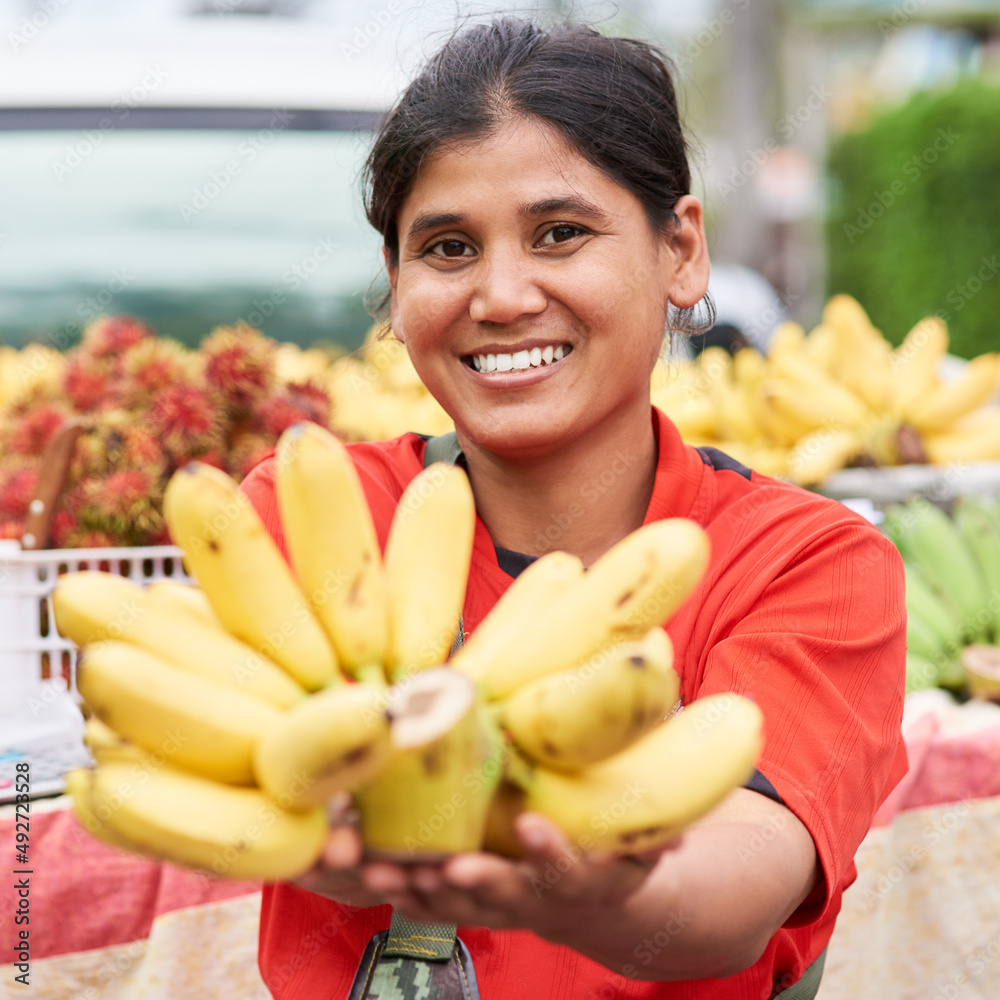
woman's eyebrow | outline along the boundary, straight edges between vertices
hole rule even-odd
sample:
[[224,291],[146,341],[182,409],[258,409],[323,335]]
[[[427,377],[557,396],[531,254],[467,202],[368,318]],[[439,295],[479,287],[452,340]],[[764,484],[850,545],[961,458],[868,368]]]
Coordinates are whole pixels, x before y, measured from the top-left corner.
[[447,227],[460,225],[466,221],[466,217],[460,214],[452,213],[424,213],[416,217],[407,230],[407,239],[412,240],[417,238],[426,232],[443,226]]
[[520,210],[521,214],[528,217],[544,215],[559,214],[565,212],[572,215],[588,217],[595,220],[605,221],[609,218],[600,208],[579,196],[564,196],[551,198],[523,205]]

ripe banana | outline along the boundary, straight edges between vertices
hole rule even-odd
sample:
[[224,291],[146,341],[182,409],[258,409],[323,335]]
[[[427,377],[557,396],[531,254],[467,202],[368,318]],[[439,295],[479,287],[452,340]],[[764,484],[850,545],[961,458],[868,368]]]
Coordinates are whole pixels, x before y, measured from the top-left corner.
[[549,619],[548,608],[576,581],[584,574],[581,559],[568,553],[557,550],[543,555],[527,566],[502,595],[484,619],[451,659],[450,665],[478,681],[493,658],[494,645],[507,640],[511,633],[524,627],[525,623],[533,619]]
[[471,558],[476,514],[474,500],[467,476],[460,467],[435,462],[420,472],[403,491],[391,524],[384,558],[389,610],[389,641],[385,665],[390,681],[445,661],[450,650],[461,616]]
[[977,409],[989,400],[996,391],[1000,377],[1000,353],[986,353],[970,360],[957,378],[935,386],[921,397],[912,401],[905,411],[904,418],[921,431],[943,430],[963,416]]
[[906,504],[906,516],[902,523],[904,538],[902,548],[904,556],[913,560],[924,573],[926,578],[938,591],[951,600],[961,616],[963,634],[969,641],[980,637],[990,619],[989,596],[981,571],[952,519],[933,503],[919,496]]
[[952,516],[959,531],[980,570],[985,581],[988,594],[987,607],[991,614],[987,630],[987,638],[995,642],[1000,642],[1000,520],[995,503],[974,494],[967,494],[957,498],[953,506]]
[[91,803],[91,784],[94,770],[88,768],[75,768],[64,775],[65,792],[71,797],[74,813],[81,826],[97,839],[114,848],[140,854],[148,854],[137,845],[113,831],[96,814]]
[[196,616],[205,623],[220,628],[224,627],[212,607],[206,595],[199,587],[170,580],[159,580],[148,585],[145,589],[148,606],[176,612],[184,612]]
[[253,696],[182,671],[157,654],[120,641],[110,640],[85,648],[78,671],[78,689],[90,710],[106,725],[132,743],[151,753],[165,753],[176,766],[231,784],[253,784],[252,756],[256,743],[282,720],[281,711]]
[[680,517],[651,522],[630,533],[603,555],[550,605],[545,615],[527,621],[524,626],[497,638],[490,655],[482,654],[479,676],[481,690],[486,699],[502,699],[522,685],[550,673],[579,666],[601,649],[624,639],[640,639],[655,625],[663,624],[695,587],[707,567],[709,555],[708,535],[694,522]]
[[921,433],[921,442],[929,462],[936,465],[960,464],[1000,460],[1000,407],[984,407],[942,430]]
[[499,707],[500,724],[510,733],[519,749],[531,758],[557,770],[575,771],[620,752],[662,721],[674,705],[679,693],[679,678],[672,668],[673,650],[665,630],[655,625],[642,640],[624,642],[610,650],[604,659],[595,659],[582,667],[545,676],[518,687]]
[[96,762],[100,764],[110,761],[122,761],[143,764],[152,759],[151,755],[126,739],[95,717],[91,717],[86,721],[84,729],[84,742]]
[[822,428],[830,430],[862,427],[871,417],[870,411],[853,393],[829,379],[821,380],[817,377],[808,382],[802,379],[774,378],[766,380],[763,385],[764,395],[775,410],[789,421],[810,431]]
[[265,656],[277,661],[305,688],[313,690],[342,679],[333,650],[288,567],[257,514],[232,478],[207,464],[194,462],[182,467],[171,477],[165,492],[163,510],[173,541],[183,549],[186,561],[226,629]]
[[947,328],[943,320],[936,316],[930,316],[920,321],[910,330],[890,357],[889,366],[892,389],[889,410],[900,419],[915,402],[925,397],[937,383],[937,366],[947,352],[948,342]]
[[481,848],[490,801],[503,770],[503,740],[490,712],[482,706],[468,677],[448,667],[438,667],[405,678],[390,691],[389,709],[393,749],[386,765],[355,792],[355,802],[359,810],[364,841],[369,850],[392,858],[421,859]]
[[388,615],[386,585],[379,543],[360,479],[346,448],[333,434],[316,424],[303,422],[288,428],[278,441],[276,486],[283,528],[293,568],[312,608],[333,645],[345,672],[354,677],[384,684],[383,662],[388,640]]
[[862,450],[862,442],[857,431],[848,429],[821,428],[800,438],[787,454],[787,476],[800,485],[809,486],[821,483],[835,472],[841,469]]
[[616,854],[638,853],[665,844],[716,805],[730,790],[743,784],[752,773],[763,746],[763,715],[751,700],[734,694],[717,694],[697,700],[620,753],[572,775],[533,765],[516,756],[508,762],[507,777],[525,791],[524,809],[542,813],[559,826],[572,842]]
[[227,878],[274,881],[294,878],[313,866],[321,852],[329,825],[322,805],[306,813],[292,813],[279,808],[257,789],[232,787],[164,765],[138,782],[127,763],[109,762],[91,771],[78,771],[72,780],[75,807],[86,827],[98,823],[97,836],[152,857]]
[[384,686],[357,683],[335,687],[316,693],[285,713],[281,721],[258,742],[254,755],[254,772],[259,786],[283,808],[301,810],[322,804],[338,793],[350,791],[373,778],[388,760],[390,749],[390,733]]
[[282,668],[201,615],[176,610],[162,595],[154,599],[141,587],[116,574],[94,571],[80,571],[61,575],[53,593],[52,600],[56,624],[60,634],[83,646],[109,639],[119,639],[162,656],[180,669],[254,696],[282,708],[287,708],[304,698],[306,693]]

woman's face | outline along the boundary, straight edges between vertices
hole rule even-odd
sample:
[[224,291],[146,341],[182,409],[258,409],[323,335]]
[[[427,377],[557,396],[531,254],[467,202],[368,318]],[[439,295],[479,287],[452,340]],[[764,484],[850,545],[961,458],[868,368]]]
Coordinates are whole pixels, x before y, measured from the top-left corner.
[[668,304],[693,305],[704,293],[709,273],[699,204],[690,197],[678,203],[684,237],[667,240],[652,231],[638,198],[583,158],[555,132],[535,119],[518,119],[489,140],[442,149],[424,163],[399,213],[399,262],[390,268],[392,330],[405,343],[419,376],[455,422],[465,442],[502,455],[538,456],[566,446],[602,421],[640,414],[648,420],[650,374],[662,343]]

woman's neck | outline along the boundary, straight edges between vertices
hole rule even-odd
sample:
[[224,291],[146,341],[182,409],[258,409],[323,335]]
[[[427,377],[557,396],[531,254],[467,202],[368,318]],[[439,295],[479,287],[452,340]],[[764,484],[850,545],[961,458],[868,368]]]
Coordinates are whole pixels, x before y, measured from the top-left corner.
[[644,417],[635,412],[620,420],[606,420],[584,439],[541,459],[515,462],[472,447],[466,448],[465,455],[479,513],[497,546],[535,556],[557,549],[574,553],[588,566],[613,545],[642,524],[651,497],[658,456],[658,450],[651,408],[646,408]]

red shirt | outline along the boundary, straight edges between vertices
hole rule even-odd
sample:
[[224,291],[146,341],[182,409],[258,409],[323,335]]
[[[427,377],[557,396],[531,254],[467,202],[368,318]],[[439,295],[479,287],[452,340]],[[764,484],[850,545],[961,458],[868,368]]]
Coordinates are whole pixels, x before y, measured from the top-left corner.
[[[700,585],[668,622],[684,703],[717,691],[749,694],[765,712],[765,746],[758,768],[813,836],[825,879],[772,940],[757,964],[731,978],[660,984],[632,979],[670,939],[669,928],[637,944],[633,960],[620,976],[569,948],[552,944],[529,932],[460,927],[458,933],[470,951],[484,1000],[522,1000],[526,997],[605,1000],[688,998],[761,1000],[796,981],[829,942],[844,889],[857,878],[853,857],[878,807],[907,768],[900,732],[905,670],[905,615],[902,564],[894,547],[871,524],[841,504],[751,471],[716,451],[685,446],[672,422],[653,408],[660,457],[645,522],[670,517],[690,517],[708,531],[712,562]],[[323,1000],[346,997],[369,938],[390,925],[391,907],[349,908],[285,883],[263,889],[259,961],[263,977],[276,999]],[[394,440],[350,445],[383,547],[394,510],[405,486],[423,468],[424,439],[409,433]],[[498,566],[496,550],[483,522],[478,519],[464,614],[465,631],[472,633],[513,579]],[[266,460],[250,474],[242,486],[284,551],[273,479],[273,460]],[[581,491],[581,503],[609,486],[597,478]]]

